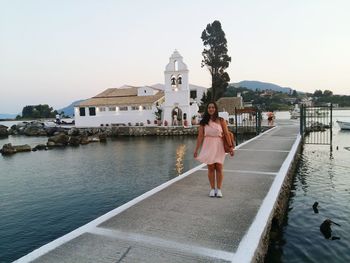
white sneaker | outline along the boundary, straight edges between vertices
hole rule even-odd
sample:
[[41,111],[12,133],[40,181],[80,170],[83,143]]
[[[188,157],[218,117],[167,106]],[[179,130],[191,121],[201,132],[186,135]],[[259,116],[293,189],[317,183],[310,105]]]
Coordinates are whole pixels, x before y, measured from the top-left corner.
[[209,197],[215,197],[215,190],[213,189],[211,189],[209,195]]
[[220,189],[217,189],[217,191],[216,196],[220,198],[224,197],[223,196],[222,193]]

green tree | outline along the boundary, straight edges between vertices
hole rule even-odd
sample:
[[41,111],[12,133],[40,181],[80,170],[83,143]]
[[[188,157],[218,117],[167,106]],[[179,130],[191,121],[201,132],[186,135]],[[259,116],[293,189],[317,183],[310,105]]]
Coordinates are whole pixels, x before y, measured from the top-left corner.
[[162,113],[162,109],[161,108],[157,106],[157,109],[154,113],[156,117],[157,120],[161,120]]
[[206,105],[210,102],[212,101],[212,95],[210,90],[208,88],[207,92],[204,92],[202,97],[201,100],[201,105],[199,106],[199,110],[200,112],[204,112],[205,110]]
[[33,115],[33,111],[34,107],[30,105],[25,106],[22,110],[22,117],[25,118],[29,118]]
[[325,90],[323,93],[323,94],[325,97],[329,97],[333,96],[333,92],[329,90]]
[[321,97],[323,95],[322,90],[315,90],[314,94],[312,95],[315,97]]
[[225,71],[229,66],[229,62],[231,62],[231,57],[227,55],[228,50],[227,47],[227,42],[224,31],[222,29],[220,21],[215,20],[212,24],[208,24],[205,29],[202,33],[201,38],[205,47],[202,53],[203,58],[202,63],[202,67],[206,66],[211,74],[212,81],[212,85],[210,89],[211,93],[211,98],[215,101],[221,97],[222,97],[226,90],[230,79],[229,74]]
[[53,108],[46,104],[40,104],[38,105],[28,105],[23,108],[22,113],[22,118],[28,119],[29,118],[35,118],[33,119],[40,118],[53,118],[57,114],[57,110],[53,110]]

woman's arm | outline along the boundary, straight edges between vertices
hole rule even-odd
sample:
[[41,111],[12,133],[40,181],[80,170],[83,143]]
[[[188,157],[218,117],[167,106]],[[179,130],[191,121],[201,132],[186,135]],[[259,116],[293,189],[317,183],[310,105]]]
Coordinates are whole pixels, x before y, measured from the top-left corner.
[[197,141],[196,147],[194,153],[194,157],[195,159],[198,155],[198,151],[202,144],[204,139],[204,126],[200,125],[199,128],[198,132]]

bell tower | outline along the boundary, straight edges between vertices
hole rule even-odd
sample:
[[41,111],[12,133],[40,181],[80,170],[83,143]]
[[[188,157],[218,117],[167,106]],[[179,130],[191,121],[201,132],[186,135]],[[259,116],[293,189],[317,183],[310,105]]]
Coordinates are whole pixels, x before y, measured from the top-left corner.
[[165,80],[165,101],[163,105],[164,115],[164,120],[166,120],[170,126],[185,125],[185,120],[187,123],[187,125],[191,125],[190,97],[189,80],[188,76],[189,72],[187,65],[183,62],[183,58],[176,49],[169,59],[169,63],[167,64],[164,72]]

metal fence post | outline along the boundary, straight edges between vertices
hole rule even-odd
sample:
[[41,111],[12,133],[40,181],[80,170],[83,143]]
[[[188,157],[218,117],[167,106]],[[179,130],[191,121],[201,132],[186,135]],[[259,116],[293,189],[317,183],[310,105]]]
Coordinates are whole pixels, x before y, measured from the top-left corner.
[[256,130],[256,135],[260,134],[259,133],[258,128],[258,120],[259,122],[258,117],[258,112],[256,108],[255,110],[255,122],[256,126],[255,124],[256,128],[255,126]]
[[236,143],[236,147],[238,144],[238,129],[237,114],[237,109],[235,106],[235,129]]
[[332,140],[333,130],[332,132],[333,126],[333,120],[332,115],[333,109],[333,105],[331,102],[330,107],[330,139],[331,151],[332,149]]
[[260,109],[257,109],[258,119],[258,134],[262,133],[261,132],[261,128],[262,118],[262,114]]
[[304,137],[303,130],[304,132],[303,125],[303,120],[304,116],[303,111],[303,105],[301,105],[300,112],[300,134],[302,138]]

